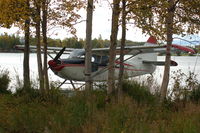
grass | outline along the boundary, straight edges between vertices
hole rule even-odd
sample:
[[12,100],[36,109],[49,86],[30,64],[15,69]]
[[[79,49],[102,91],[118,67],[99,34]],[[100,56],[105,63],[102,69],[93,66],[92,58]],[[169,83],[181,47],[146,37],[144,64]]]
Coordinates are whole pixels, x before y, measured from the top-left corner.
[[[46,95],[41,95],[38,90],[31,88],[28,92],[18,91],[14,94],[8,93],[0,93],[0,133],[75,133],[198,133],[200,130],[200,110],[199,97],[200,93],[197,83],[187,94],[187,100],[179,98],[176,98],[180,100],[169,99],[162,105],[159,104],[158,96],[150,93],[149,88],[134,81],[126,81],[123,85],[123,100],[119,102],[114,101],[110,103],[105,103],[106,95],[106,89],[97,89],[89,93],[86,91],[80,91],[68,96],[63,94],[59,89],[53,89]],[[194,85],[191,80],[187,84]],[[181,82],[181,80],[177,79],[176,83]],[[184,106],[180,105],[184,104]]]
[[177,104],[171,103],[171,106],[161,106],[154,101],[155,104],[151,104],[144,102],[139,101],[126,92],[123,101],[119,102],[107,104],[104,101],[106,93],[99,90],[92,92],[91,97],[89,97],[83,92],[77,92],[74,96],[68,97],[59,94],[55,101],[52,101],[51,97],[47,98],[43,98],[40,96],[30,99],[25,96],[8,95],[2,94],[0,96],[0,132],[4,133],[38,133],[47,132],[60,133],[58,132],[67,133],[93,133],[97,132],[102,133],[150,133],[167,133],[171,132],[176,133],[197,133],[200,129],[200,105],[188,102],[185,107],[181,107],[178,111],[174,109]]

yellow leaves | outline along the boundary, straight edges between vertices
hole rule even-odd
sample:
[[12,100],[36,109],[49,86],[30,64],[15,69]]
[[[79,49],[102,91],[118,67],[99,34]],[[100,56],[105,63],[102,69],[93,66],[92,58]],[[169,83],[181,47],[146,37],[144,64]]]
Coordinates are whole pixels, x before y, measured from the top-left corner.
[[0,5],[1,10],[0,15],[0,23],[5,27],[9,28],[13,23],[17,23],[25,18],[25,14],[27,14],[27,8],[25,2],[27,1],[23,0],[1,0]]
[[173,34],[179,34],[183,32],[194,33],[198,32],[200,29],[200,0],[194,0],[190,1],[186,0],[178,0],[180,1],[174,0],[170,0],[172,3],[166,0],[147,0],[149,1],[143,0],[128,0],[128,6],[127,8],[129,11],[128,19],[132,18],[135,22],[136,26],[142,28],[143,32],[146,33],[153,34],[160,38],[165,38],[166,32],[167,32],[166,27],[168,19],[167,17],[169,12],[173,11],[173,21],[171,22],[173,25],[173,31],[172,29]]
[[48,20],[49,24],[49,25],[54,26],[65,27],[71,34],[75,34],[76,33],[76,29],[74,28],[74,24],[76,24],[78,20],[81,16],[78,13],[79,9],[84,7],[84,3],[83,0],[72,0],[74,1],[68,0],[62,0],[55,4],[51,4],[49,8]]

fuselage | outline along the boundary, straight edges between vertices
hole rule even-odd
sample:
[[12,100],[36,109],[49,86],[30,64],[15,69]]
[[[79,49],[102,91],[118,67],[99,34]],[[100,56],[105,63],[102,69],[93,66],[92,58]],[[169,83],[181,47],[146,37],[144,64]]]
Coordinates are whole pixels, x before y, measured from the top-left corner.
[[[66,79],[78,81],[85,81],[85,65],[84,56],[85,52],[82,50],[81,50],[73,52],[67,59],[60,59],[59,61],[55,62],[52,60],[49,61],[49,65],[51,69],[55,74],[64,79]],[[156,70],[156,66],[152,64],[146,64],[142,61],[148,60],[149,61],[156,61],[157,57],[156,53],[146,53],[142,54],[139,54],[122,63],[124,66],[124,70],[125,78],[133,77],[146,74],[152,73]],[[92,80],[95,81],[106,81],[108,76],[108,56],[92,55],[92,61],[91,59],[92,67]],[[116,59],[115,66],[115,75],[116,79],[117,79],[119,72],[119,67],[121,63],[117,60]]]

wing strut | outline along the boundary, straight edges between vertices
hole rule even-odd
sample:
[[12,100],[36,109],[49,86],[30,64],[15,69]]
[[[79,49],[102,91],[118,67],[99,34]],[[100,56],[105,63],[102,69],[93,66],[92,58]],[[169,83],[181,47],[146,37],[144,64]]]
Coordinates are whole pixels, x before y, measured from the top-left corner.
[[[91,77],[92,78],[93,78],[99,75],[100,74],[101,74],[107,71],[108,70],[109,70],[108,66],[104,68],[99,71],[97,71],[97,72],[92,74]],[[122,62],[123,63],[128,60],[141,53],[140,49],[138,52],[133,55]],[[119,58],[116,58],[118,59],[115,59],[116,62]],[[130,52],[131,52],[131,51],[130,50]]]
[[64,84],[66,84],[64,83],[68,80],[67,79],[63,81],[57,88],[58,89],[59,88]]
[[74,90],[77,90],[72,80],[70,80],[70,82]]
[[[128,60],[141,53],[143,52],[141,51],[139,51],[139,52],[126,59],[121,63],[123,63]],[[119,58],[118,57],[118,59],[119,59]]]

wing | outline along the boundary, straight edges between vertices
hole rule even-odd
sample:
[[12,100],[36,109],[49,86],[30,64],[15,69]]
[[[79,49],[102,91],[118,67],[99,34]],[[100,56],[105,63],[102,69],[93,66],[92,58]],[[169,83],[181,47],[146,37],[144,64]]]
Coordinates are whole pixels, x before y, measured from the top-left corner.
[[[126,46],[124,52],[125,55],[135,55],[139,53],[153,53],[166,52],[166,45],[157,45],[157,41],[155,37],[151,36],[144,45],[138,46]],[[96,49],[92,49],[92,53],[94,54],[101,55],[109,55],[109,50],[111,49],[107,48],[94,48]],[[174,44],[171,45],[172,49],[172,50],[177,49],[179,49],[187,52],[196,53],[193,49],[183,46]],[[117,47],[116,50],[116,54],[119,55],[120,53],[120,47]]]
[[[155,53],[166,52],[166,45],[143,45],[141,46],[126,46],[124,50],[124,55],[134,55],[140,53]],[[193,49],[189,48],[188,47],[175,44],[172,44],[171,47],[172,47],[172,51],[176,49],[179,49],[183,51],[189,52],[194,54],[195,53],[196,53]],[[92,49],[92,53],[94,54],[101,55],[109,55],[109,50],[111,49],[107,48],[94,48],[96,49]],[[117,47],[116,50],[116,54],[119,55],[120,53],[120,47]]]
[[[50,53],[57,53],[62,50],[62,47],[47,47],[47,51]],[[16,44],[15,49],[20,50],[22,50],[23,51],[25,47],[25,45],[17,45]],[[72,48],[66,48],[64,54],[69,54],[74,50],[76,49]],[[30,51],[34,52],[38,49],[37,48],[36,46],[30,46]],[[41,47],[42,51],[44,48],[42,45]]]
[[[137,53],[152,53],[165,50],[165,46],[153,45],[155,46],[126,46],[124,50],[124,54],[127,55],[133,55]],[[94,54],[101,55],[107,55],[109,54],[109,50],[111,49],[108,48],[94,48],[96,49],[92,49],[92,53]],[[120,53],[120,47],[117,47],[116,50],[116,54],[119,55]]]

